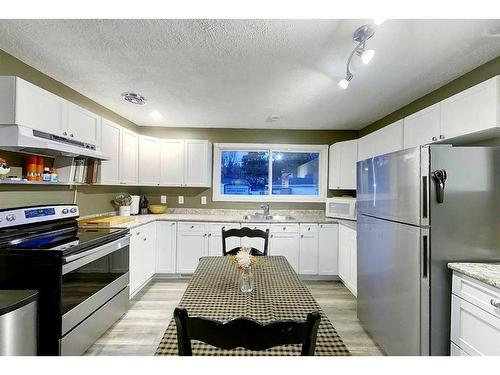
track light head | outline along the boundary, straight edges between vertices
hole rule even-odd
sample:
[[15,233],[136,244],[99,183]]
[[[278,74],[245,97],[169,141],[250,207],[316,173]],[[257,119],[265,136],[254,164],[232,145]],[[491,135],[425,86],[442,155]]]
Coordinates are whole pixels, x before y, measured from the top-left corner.
[[338,85],[343,89],[347,89],[351,80],[352,80],[353,76],[352,74],[348,73],[345,78],[340,81],[339,81]]

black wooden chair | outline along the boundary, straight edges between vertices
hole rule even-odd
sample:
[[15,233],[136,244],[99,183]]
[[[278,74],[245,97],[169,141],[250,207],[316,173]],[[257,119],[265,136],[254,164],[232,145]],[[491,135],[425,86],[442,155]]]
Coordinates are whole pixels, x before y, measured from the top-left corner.
[[252,247],[250,253],[251,255],[258,256],[266,256],[268,251],[269,229],[266,229],[266,231],[244,227],[240,229],[232,229],[226,230],[223,226],[222,231],[222,242],[223,256],[230,255],[236,255],[240,248],[241,247],[237,247],[230,250],[226,250],[226,239],[230,237],[237,237],[241,238],[245,237],[254,238],[259,238],[259,237],[264,239],[264,248],[262,251]]
[[239,347],[256,351],[268,349],[276,346],[292,344],[302,344],[301,356],[314,356],[318,328],[321,318],[319,312],[315,311],[308,314],[305,321],[284,320],[263,324],[249,318],[237,318],[227,322],[223,322],[201,317],[189,317],[186,309],[177,307],[174,312],[177,330],[178,354],[182,356],[192,356],[191,340],[197,340],[222,349],[233,349]]

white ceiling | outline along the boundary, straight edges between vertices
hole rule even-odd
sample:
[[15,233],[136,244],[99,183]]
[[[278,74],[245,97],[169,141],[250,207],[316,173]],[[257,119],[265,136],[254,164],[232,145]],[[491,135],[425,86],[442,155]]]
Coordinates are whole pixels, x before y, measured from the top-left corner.
[[[364,66],[356,58],[353,65],[354,79],[347,91],[340,89],[337,83],[344,76],[346,59],[354,46],[350,35],[356,28],[372,20],[0,20],[0,48],[139,125],[236,128],[359,129],[452,80],[500,54],[500,20],[390,20],[380,26],[367,45],[377,51],[370,65]],[[146,106],[137,106],[124,102],[119,95],[125,91],[139,92],[149,100]],[[149,114],[158,110],[164,118],[156,122]],[[278,122],[265,122],[269,115],[283,116]]]

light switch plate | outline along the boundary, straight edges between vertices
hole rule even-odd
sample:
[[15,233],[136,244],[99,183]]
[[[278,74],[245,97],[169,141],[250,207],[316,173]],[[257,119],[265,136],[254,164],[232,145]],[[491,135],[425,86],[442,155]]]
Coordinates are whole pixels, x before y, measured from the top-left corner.
[[165,195],[161,195],[161,202],[162,204],[166,204],[167,202],[167,196]]
[[178,204],[184,204],[184,196],[178,196]]
[[201,199],[201,203],[202,205],[206,205],[207,203],[207,198],[206,196],[202,196]]

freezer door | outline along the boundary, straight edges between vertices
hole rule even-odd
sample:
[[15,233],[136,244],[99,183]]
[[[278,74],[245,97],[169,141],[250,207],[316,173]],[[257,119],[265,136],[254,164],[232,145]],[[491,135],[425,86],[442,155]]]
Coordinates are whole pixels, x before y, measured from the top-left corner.
[[430,266],[431,302],[431,354],[444,355],[449,353],[451,289],[451,271],[447,266],[449,262],[500,262],[500,147],[469,147],[431,148],[430,158],[431,162],[430,172],[441,170],[447,171],[442,203],[438,202],[436,184],[432,181],[430,199],[431,225],[431,262]]
[[370,217],[362,215],[358,219],[358,258],[357,262],[358,280],[357,313],[362,325],[388,355],[425,355],[428,351],[428,304],[427,259],[422,251],[422,228]]
[[426,203],[428,180],[427,174],[428,170],[428,147],[416,147],[364,160],[357,163],[357,209],[358,217],[362,214],[415,225],[428,225],[420,219],[426,219],[428,215]]

